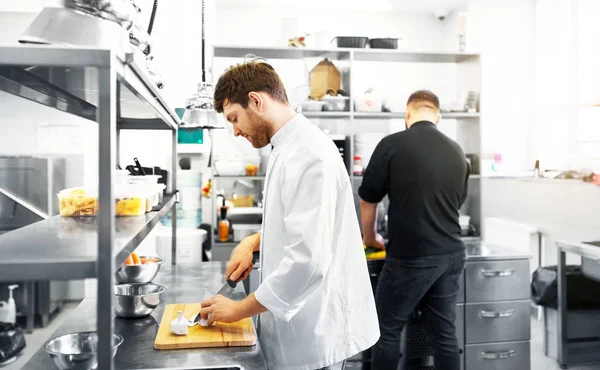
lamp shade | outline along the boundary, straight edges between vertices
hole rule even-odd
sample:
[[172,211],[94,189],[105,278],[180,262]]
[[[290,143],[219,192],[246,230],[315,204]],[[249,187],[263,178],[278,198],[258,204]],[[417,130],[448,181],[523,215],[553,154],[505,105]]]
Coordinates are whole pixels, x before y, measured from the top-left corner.
[[213,87],[211,83],[203,82],[198,85],[198,90],[186,103],[186,109],[182,118],[181,128],[192,128],[215,129],[224,129],[226,127],[222,119],[219,119],[217,112],[214,110],[213,95]]

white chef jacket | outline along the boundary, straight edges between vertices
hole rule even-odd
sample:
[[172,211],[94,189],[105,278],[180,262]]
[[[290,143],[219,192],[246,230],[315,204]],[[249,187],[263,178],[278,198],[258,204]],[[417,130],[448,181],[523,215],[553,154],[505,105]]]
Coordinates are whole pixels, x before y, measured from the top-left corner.
[[261,283],[255,293],[256,299],[269,310],[259,317],[260,339],[270,370],[313,370],[337,363],[371,347],[379,339],[379,326],[349,177],[338,150],[331,139],[302,115],[298,114],[272,137],[271,142],[274,148],[270,156],[264,191],[264,209],[261,240]]

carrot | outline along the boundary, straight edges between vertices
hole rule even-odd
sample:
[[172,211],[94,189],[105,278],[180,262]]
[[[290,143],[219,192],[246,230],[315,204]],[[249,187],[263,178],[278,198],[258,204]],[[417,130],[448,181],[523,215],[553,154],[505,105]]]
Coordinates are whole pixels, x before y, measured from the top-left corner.
[[129,255],[126,260],[125,263],[125,265],[133,265],[134,263],[132,255]]
[[133,259],[133,264],[136,265],[141,265],[142,263],[139,256],[138,257],[137,253],[132,253],[131,255]]

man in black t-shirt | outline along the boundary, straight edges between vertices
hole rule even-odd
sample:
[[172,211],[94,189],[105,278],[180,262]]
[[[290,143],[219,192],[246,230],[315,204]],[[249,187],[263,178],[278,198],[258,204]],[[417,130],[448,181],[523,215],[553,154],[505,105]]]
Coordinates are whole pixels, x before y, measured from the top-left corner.
[[465,264],[465,247],[460,237],[459,210],[466,198],[469,169],[465,156],[459,145],[440,132],[437,127],[440,118],[439,101],[436,95],[429,91],[417,91],[410,96],[407,103],[406,130],[386,137],[377,146],[366,169],[359,192],[361,199],[361,221],[364,243],[367,247],[383,248],[382,240],[376,233],[376,206],[387,194],[390,202],[388,212],[389,243],[386,247],[387,255],[377,286],[376,300],[381,336],[374,348],[372,370],[396,370],[400,355],[400,339],[402,330],[416,306],[420,304],[429,326],[430,336],[433,340],[435,369],[459,370],[460,360],[455,327],[457,294],[459,290],[459,279]]

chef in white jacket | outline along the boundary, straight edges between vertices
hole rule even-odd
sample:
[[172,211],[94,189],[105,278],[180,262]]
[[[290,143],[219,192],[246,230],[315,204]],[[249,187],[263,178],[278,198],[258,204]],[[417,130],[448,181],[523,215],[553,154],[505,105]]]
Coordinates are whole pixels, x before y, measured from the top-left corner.
[[264,209],[262,231],[243,240],[235,250],[228,265],[227,276],[238,281],[246,278],[252,269],[252,251],[261,251],[261,283],[256,292],[238,303],[220,295],[202,302],[202,316],[212,321],[231,322],[259,314],[259,333],[262,346],[270,370],[289,370],[342,369],[345,359],[371,347],[379,338],[378,321],[349,177],[338,150],[332,140],[306,118],[290,108],[283,84],[272,67],[262,61],[253,61],[231,67],[220,78],[215,89],[215,107],[233,125],[234,135],[246,137],[256,149],[270,144],[274,147],[269,160],[264,190]]

